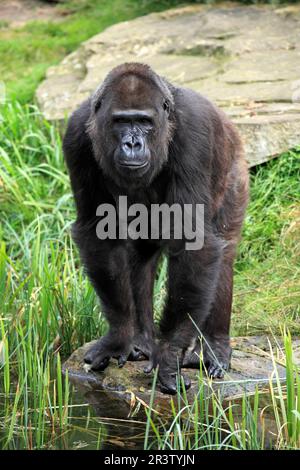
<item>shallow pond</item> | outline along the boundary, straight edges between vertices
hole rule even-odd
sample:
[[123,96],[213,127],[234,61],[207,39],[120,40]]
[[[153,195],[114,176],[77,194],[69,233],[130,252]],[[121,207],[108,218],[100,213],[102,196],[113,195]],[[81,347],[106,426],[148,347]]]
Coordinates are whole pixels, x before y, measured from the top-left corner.
[[[70,391],[67,424],[62,428],[58,425],[54,425],[48,408],[41,410],[31,408],[29,403],[28,410],[24,410],[23,403],[18,407],[16,420],[12,430],[11,426],[15,394],[11,393],[7,400],[0,388],[0,449],[27,449],[33,448],[56,449],[80,449],[84,450],[99,449],[143,449],[146,423],[142,420],[137,418],[119,419],[122,414],[122,410],[117,408],[114,401],[109,400],[106,394],[100,391],[96,392],[87,392],[74,385],[70,385]],[[38,428],[40,413],[44,414],[43,424]],[[0,384],[2,378],[0,374]]]

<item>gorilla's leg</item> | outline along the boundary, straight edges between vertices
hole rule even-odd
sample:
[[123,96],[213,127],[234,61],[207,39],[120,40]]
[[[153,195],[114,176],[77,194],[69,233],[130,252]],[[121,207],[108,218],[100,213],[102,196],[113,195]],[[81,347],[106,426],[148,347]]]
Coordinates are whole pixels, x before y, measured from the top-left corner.
[[151,359],[153,354],[155,343],[155,329],[153,319],[153,291],[158,259],[160,255],[160,251],[145,246],[140,250],[134,250],[130,257],[131,278],[132,288],[135,304],[135,311],[136,315],[135,326],[135,333],[133,341],[133,349],[128,359],[133,360]]
[[218,284],[214,300],[212,304],[210,313],[205,324],[202,332],[203,338],[199,340],[199,335],[195,342],[195,347],[186,351],[183,362],[183,367],[199,368],[200,355],[202,350],[204,363],[209,375],[214,378],[222,378],[225,372],[230,366],[231,352],[229,332],[232,303],[233,273],[233,264],[234,254],[225,254],[221,264]]
[[179,255],[169,258],[169,288],[168,299],[160,327],[162,336],[156,361],[159,365],[159,378],[162,391],[168,393],[176,393],[176,374],[181,368],[184,354],[197,334],[197,329],[202,330],[208,317],[216,289],[222,250],[220,242],[212,235],[206,239],[204,247],[197,251],[182,251]]
[[106,368],[111,357],[117,358],[120,366],[125,363],[131,351],[134,334],[135,314],[135,306],[131,286],[130,273],[128,259],[128,255],[125,243],[114,244],[110,241],[100,241],[92,234],[81,236],[74,229],[74,237],[80,249],[80,253],[89,278],[101,300],[102,309],[109,324],[109,330],[108,334],[99,339],[87,352],[84,359],[87,364],[91,365],[92,369],[102,370]]

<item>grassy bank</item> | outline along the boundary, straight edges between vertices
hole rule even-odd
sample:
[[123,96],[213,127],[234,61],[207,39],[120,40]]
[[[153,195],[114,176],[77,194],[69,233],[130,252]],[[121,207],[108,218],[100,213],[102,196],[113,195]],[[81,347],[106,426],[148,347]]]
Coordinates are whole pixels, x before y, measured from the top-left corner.
[[[2,243],[2,295],[1,302],[3,313],[9,320],[22,317],[26,323],[30,312],[36,319],[41,347],[60,333],[65,353],[92,337],[102,324],[100,310],[92,290],[79,264],[77,252],[70,239],[70,226],[75,217],[74,207],[62,154],[60,137],[54,126],[44,121],[36,108],[30,105],[9,104],[2,109],[0,170],[1,237]],[[299,195],[299,153],[293,151],[252,171],[251,198],[236,266],[233,329],[234,334],[244,334],[269,331],[280,332],[283,320],[294,333],[299,333],[300,250],[299,243],[300,220]],[[156,289],[156,300],[155,309],[158,316],[163,302],[164,288],[160,284]],[[158,282],[163,283],[165,277],[163,271]],[[166,263],[162,269],[166,271]]]
[[0,76],[6,87],[9,98],[24,103],[32,100],[35,89],[44,76],[48,67],[57,63],[69,53],[76,49],[81,42],[98,33],[114,23],[131,19],[151,12],[163,10],[184,3],[174,0],[143,0],[142,2],[135,0],[69,0],[55,7],[59,18],[55,22],[49,21],[31,21],[20,27],[11,28],[6,22],[0,23]]
[[[26,103],[32,99],[35,88],[49,66],[77,47],[79,43],[113,23],[153,11],[161,10],[179,3],[175,1],[95,1],[73,0],[61,6],[67,14],[57,23],[32,22],[21,28],[13,29],[0,24],[0,75],[7,87],[9,102],[0,108],[0,400],[0,448],[58,448],[70,446],[66,436],[72,435],[72,448],[79,446],[86,433],[91,436],[93,448],[100,448],[105,430],[97,417],[92,417],[86,402],[75,403],[72,397],[72,389],[62,377],[60,359],[85,342],[104,333],[106,328],[100,306],[79,262],[78,254],[70,238],[70,227],[75,215],[69,182],[62,156],[60,136],[55,127],[46,122],[34,106]],[[281,335],[283,324],[295,335],[300,333],[300,200],[299,196],[300,150],[296,149],[251,171],[251,196],[235,271],[235,285],[232,335],[240,335],[270,332]],[[261,411],[267,397],[269,411],[275,424],[275,448],[299,447],[300,423],[300,395],[299,372],[293,364],[289,336],[284,336],[285,352],[274,351],[274,366],[275,388],[271,383],[265,393],[242,399],[239,404],[225,403],[212,391],[210,400],[204,403],[200,372],[199,392],[192,405],[188,406],[183,395],[182,412],[174,410],[172,422],[154,421],[150,414],[145,429],[145,447],[176,448],[265,448],[270,442],[262,432]],[[164,261],[158,274],[155,289],[155,317],[159,316],[163,307],[165,292],[166,266]],[[276,378],[276,365],[279,356],[282,362],[287,361],[288,386],[283,388]]]
[[[64,356],[83,343],[103,333],[106,327],[97,299],[80,266],[77,252],[70,238],[70,226],[75,216],[73,203],[61,149],[60,136],[54,126],[44,121],[38,110],[34,106],[11,103],[2,108],[0,130],[0,203],[1,207],[0,254],[0,315],[1,323],[0,346],[0,378],[2,385],[0,395],[6,404],[0,413],[0,428],[4,429],[2,444],[9,448],[14,447],[39,448],[50,446],[64,428],[72,429],[72,406],[69,402],[69,387],[62,385],[58,352]],[[266,332],[281,333],[283,323],[295,334],[299,334],[300,251],[299,240],[299,152],[293,151],[252,171],[251,199],[235,271],[234,312],[232,326],[233,334],[249,334]],[[195,404],[188,408],[190,415],[189,426],[176,418],[176,436],[172,449],[187,445],[196,448],[194,423],[202,423]],[[216,427],[212,431],[217,441],[210,439],[210,448],[220,445],[225,414],[231,423],[236,422],[228,406],[225,413],[217,397],[213,397]],[[166,263],[162,263],[155,287],[155,315],[159,315],[163,305],[165,291]],[[174,433],[165,428],[166,424],[155,424],[151,432],[157,436],[156,445],[162,447],[171,445],[167,436],[174,438]],[[251,441],[244,435],[243,448],[251,448]],[[228,439],[225,447],[240,441]],[[244,399],[251,415],[255,411]],[[287,441],[280,439],[285,447]],[[284,401],[288,399],[283,391]]]
[[[172,7],[201,2],[197,2],[178,0],[83,0],[68,0],[54,7],[58,17],[55,22],[40,20],[31,21],[20,27],[10,27],[6,21],[0,21],[0,80],[6,84],[8,98],[24,103],[32,100],[37,85],[43,78],[49,66],[56,64],[69,53],[76,49],[81,42],[100,32],[109,26],[118,22],[129,20],[148,13],[162,11]],[[279,1],[271,0],[264,3],[282,3]],[[255,1],[241,1],[241,3],[258,3]],[[219,2],[203,2],[202,3],[217,3]]]

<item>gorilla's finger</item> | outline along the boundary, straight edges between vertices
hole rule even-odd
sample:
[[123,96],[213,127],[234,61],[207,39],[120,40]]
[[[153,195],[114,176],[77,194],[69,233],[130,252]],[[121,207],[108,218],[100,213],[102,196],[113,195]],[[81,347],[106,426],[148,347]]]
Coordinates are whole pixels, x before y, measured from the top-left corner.
[[122,368],[125,364],[127,361],[127,357],[124,355],[120,355],[122,356],[119,356],[118,360],[118,364],[119,368]]
[[158,360],[156,355],[152,354],[149,359],[148,365],[144,367],[144,371],[147,375],[148,374],[154,369],[158,366]]
[[225,370],[223,368],[216,365],[211,367],[210,367],[208,371],[208,375],[212,378],[214,379],[219,378],[223,378],[225,374]]
[[88,350],[84,357],[84,362],[89,365],[92,365],[93,361],[94,361],[98,354],[98,350],[96,348],[92,348]]
[[146,359],[146,357],[142,350],[137,349],[133,349],[130,353],[129,357],[128,358],[129,361],[141,361]]
[[92,354],[88,353],[84,356],[84,360],[85,364],[91,365],[93,361]]
[[159,357],[159,352],[154,346],[149,353],[149,357],[148,364],[149,365],[145,366],[144,371],[147,375],[148,374],[154,369],[159,366],[159,361],[160,355]]
[[106,357],[100,356],[96,356],[91,365],[92,370],[96,370],[101,371],[105,370],[105,369],[108,365],[109,364],[110,356],[104,356]]
[[153,361],[149,361],[148,365],[143,368],[145,369],[143,369],[146,374],[148,374],[153,370],[154,366],[154,365]]
[[176,376],[172,375],[168,375],[166,376],[159,376],[159,386],[162,393],[166,394],[175,395],[177,392]]
[[189,377],[185,375],[182,375],[181,377],[184,384],[185,389],[188,390],[191,386],[191,381]]

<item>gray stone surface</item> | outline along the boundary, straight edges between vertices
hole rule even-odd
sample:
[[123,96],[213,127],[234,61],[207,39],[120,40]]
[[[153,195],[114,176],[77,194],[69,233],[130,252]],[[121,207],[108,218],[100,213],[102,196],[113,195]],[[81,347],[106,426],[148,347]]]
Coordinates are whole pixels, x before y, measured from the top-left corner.
[[[63,366],[64,373],[67,369],[70,380],[76,384],[93,405],[97,407],[100,414],[108,417],[125,418],[138,404],[143,411],[145,405],[149,407],[153,376],[144,374],[143,369],[146,362],[127,362],[123,368],[119,368],[116,361],[112,360],[104,372],[86,371],[83,359],[85,353],[92,343],[87,343],[73,353]],[[199,386],[204,385],[203,396],[208,396],[214,391],[218,391],[224,402],[240,400],[244,393],[252,394],[257,386],[262,391],[268,389],[269,379],[274,380],[274,366],[270,352],[270,343],[278,362],[277,366],[278,375],[284,383],[285,377],[284,356],[281,342],[271,337],[262,336],[254,337],[241,337],[232,339],[233,353],[231,369],[222,380],[218,379],[213,381],[206,378],[203,371],[203,380],[199,380],[199,371],[186,368],[183,372],[190,377],[192,384],[191,388],[187,393],[188,400],[192,402],[194,397],[199,391]],[[164,414],[170,412],[170,397],[161,393],[156,389],[153,405],[155,412]],[[294,358],[295,364],[300,364],[300,339],[295,338],[293,342]]]
[[153,14],[113,26],[82,44],[78,50],[65,58],[60,65],[50,68],[46,79],[37,90],[37,100],[46,118],[53,120],[63,120],[95,89],[112,67],[126,61],[137,61],[150,64],[155,70],[177,84],[197,90],[214,101],[230,115],[240,130],[245,145],[246,155],[250,165],[260,163],[300,143],[300,5],[280,7],[270,6],[243,6],[232,4],[214,6],[194,5]]

